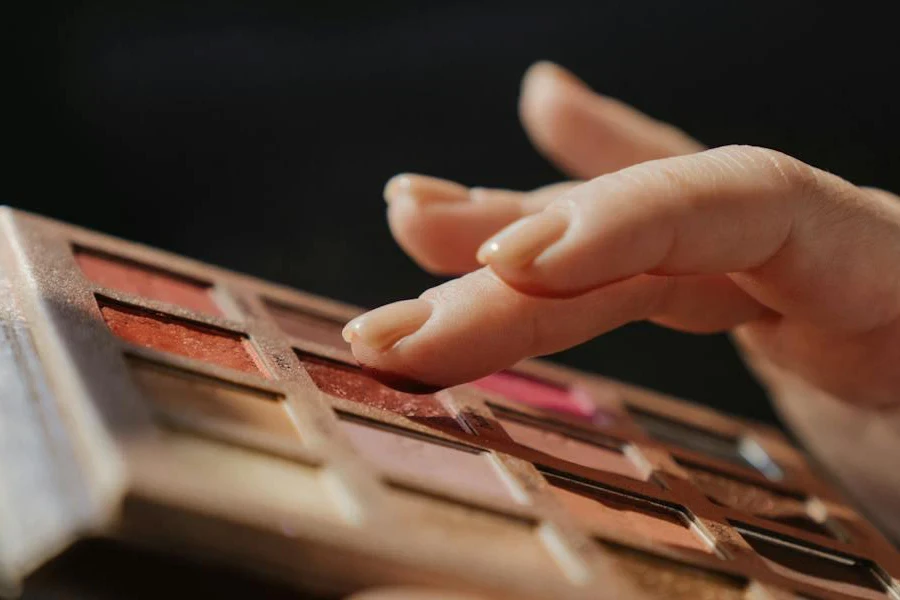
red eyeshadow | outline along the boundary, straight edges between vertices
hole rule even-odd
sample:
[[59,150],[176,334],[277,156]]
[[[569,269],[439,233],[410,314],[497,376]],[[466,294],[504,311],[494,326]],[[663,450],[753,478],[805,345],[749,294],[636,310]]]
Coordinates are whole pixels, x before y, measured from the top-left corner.
[[613,420],[610,415],[599,412],[587,396],[587,392],[577,389],[567,388],[505,371],[496,373],[475,381],[471,385],[496,393],[508,399],[540,409],[572,415],[591,420],[597,424],[607,424]]
[[128,260],[76,247],[74,258],[85,276],[93,282],[106,287],[150,299],[165,302],[207,314],[222,315],[209,293],[211,285]]
[[101,304],[100,309],[104,319],[112,332],[119,337],[134,344],[203,361],[224,367],[256,374],[264,374],[246,338],[240,334],[219,330],[196,323],[131,307],[117,305]]
[[364,374],[357,368],[297,352],[298,357],[315,384],[321,391],[336,397],[361,403],[379,409],[396,413],[423,424],[440,428],[461,431],[461,426],[433,394],[411,394],[395,390],[384,385]]

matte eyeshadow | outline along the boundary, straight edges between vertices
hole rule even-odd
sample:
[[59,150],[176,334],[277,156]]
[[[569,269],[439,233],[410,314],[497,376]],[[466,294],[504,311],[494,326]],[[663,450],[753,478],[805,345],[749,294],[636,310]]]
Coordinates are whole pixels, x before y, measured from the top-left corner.
[[75,259],[85,276],[92,281],[106,287],[150,299],[169,303],[200,312],[218,316],[222,314],[210,294],[211,285],[125,259],[106,255],[102,253],[76,248]]
[[667,546],[673,546],[711,553],[713,548],[690,529],[686,515],[672,508],[654,504],[642,499],[612,492],[599,488],[549,475],[552,492],[569,511],[587,527],[596,527],[609,530],[626,530],[634,534]]
[[874,572],[869,566],[848,558],[835,556],[831,558],[817,550],[810,551],[794,542],[782,540],[774,533],[769,535],[738,528],[742,536],[774,572],[790,578],[857,598],[878,600],[888,597],[885,585],[877,578]]
[[498,420],[511,438],[517,443],[551,456],[590,468],[617,474],[634,479],[643,480],[648,479],[648,474],[643,472],[619,449],[609,448],[579,440],[554,431],[498,415]]
[[162,412],[175,415],[182,415],[239,425],[281,436],[298,438],[298,432],[281,395],[231,383],[140,359],[129,357],[128,361],[133,377],[148,399]]
[[689,473],[693,482],[714,503],[741,511],[820,535],[835,537],[823,524],[815,521],[808,514],[805,500],[802,496],[792,495],[768,488],[721,473],[681,463],[682,467]]
[[536,408],[568,414],[590,419],[594,417],[597,409],[582,392],[509,372],[498,372],[473,382],[473,386],[496,393],[510,400],[517,401]]
[[108,326],[115,335],[134,344],[207,362],[224,367],[257,374],[263,373],[245,337],[239,334],[219,330],[200,324],[135,308],[116,305],[101,304],[101,312]]
[[692,566],[637,550],[610,544],[602,544],[603,552],[612,557],[614,568],[635,584],[635,586],[655,600],[746,600],[745,593],[747,582],[738,578]]
[[358,422],[342,419],[341,424],[356,450],[387,473],[429,481],[449,490],[455,490],[470,495],[508,501],[515,501],[512,491],[502,478],[499,469],[487,453],[444,444],[439,441],[432,442],[395,430],[366,425]]
[[336,362],[313,357],[297,352],[302,365],[320,390],[332,396],[364,404],[379,409],[396,413],[420,423],[441,428],[462,431],[460,424],[444,407],[435,395],[431,394],[416,395],[398,391],[384,385],[364,374],[360,369]]
[[341,335],[344,323],[338,320],[316,314],[294,307],[269,300],[265,300],[265,306],[268,313],[282,331],[288,335],[296,338],[310,341],[338,349],[349,349],[349,346]]

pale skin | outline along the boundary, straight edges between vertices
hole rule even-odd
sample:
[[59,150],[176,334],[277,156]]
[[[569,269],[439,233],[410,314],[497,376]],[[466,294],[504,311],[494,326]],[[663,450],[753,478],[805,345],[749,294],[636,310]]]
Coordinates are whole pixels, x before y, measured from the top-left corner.
[[900,537],[900,469],[894,468],[900,445],[900,197],[881,190],[861,187],[774,150],[743,145],[709,149],[686,134],[592,90],[556,64],[538,63],[525,74],[520,101],[520,120],[536,148],[575,179],[528,192],[475,188],[422,175],[398,174],[385,187],[390,229],[399,245],[427,271],[460,276],[415,298],[375,309],[350,322],[344,332],[359,362],[372,369],[443,387],[470,381],[530,357],[560,351],[635,320],[647,320],[679,330],[700,333],[728,331],[746,361],[763,382],[787,422],[889,533]]

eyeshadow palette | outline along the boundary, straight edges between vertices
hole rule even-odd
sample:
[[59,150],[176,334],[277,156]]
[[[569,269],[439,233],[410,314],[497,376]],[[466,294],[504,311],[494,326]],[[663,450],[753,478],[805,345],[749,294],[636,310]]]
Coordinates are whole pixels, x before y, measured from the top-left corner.
[[204,561],[318,597],[335,597],[384,584],[424,584],[500,598],[645,599],[785,599],[900,598],[900,556],[887,539],[814,472],[803,455],[775,429],[602,377],[532,360],[459,388],[419,395],[396,391],[371,379],[357,367],[339,330],[359,309],[26,213],[0,208],[0,594],[15,595],[41,565],[91,544],[122,544]]

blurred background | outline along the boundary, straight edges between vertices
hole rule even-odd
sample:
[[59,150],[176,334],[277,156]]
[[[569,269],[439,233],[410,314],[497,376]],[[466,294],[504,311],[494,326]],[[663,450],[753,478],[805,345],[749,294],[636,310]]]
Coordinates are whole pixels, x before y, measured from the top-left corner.
[[[748,143],[776,148],[862,184],[900,190],[900,171],[894,167],[900,112],[893,90],[900,65],[896,29],[890,19],[857,3],[828,10],[821,2],[624,1],[566,2],[374,2],[370,3],[222,2],[169,3],[93,2],[46,4],[3,20],[12,66],[5,75],[7,159],[2,163],[5,192],[2,202],[369,308],[416,294],[439,281],[421,271],[394,246],[385,223],[381,186],[400,170],[435,174],[468,184],[527,189],[561,179],[561,175],[531,149],[516,119],[519,77],[532,61],[549,58],[573,70],[595,88],[681,127],[709,145]],[[724,336],[691,336],[637,323],[555,357],[561,362],[690,398],[743,415],[773,421],[774,414]]]

